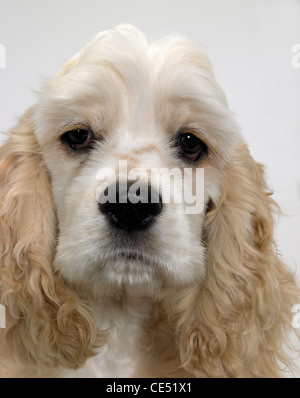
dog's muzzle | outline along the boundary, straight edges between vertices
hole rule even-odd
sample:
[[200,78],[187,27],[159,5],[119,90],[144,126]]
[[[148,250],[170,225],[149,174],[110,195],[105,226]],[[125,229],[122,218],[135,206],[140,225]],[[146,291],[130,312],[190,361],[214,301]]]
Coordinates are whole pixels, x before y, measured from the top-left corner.
[[118,182],[109,186],[105,189],[100,198],[99,205],[100,212],[105,215],[107,220],[114,227],[129,232],[145,230],[150,227],[160,214],[163,208],[162,199],[157,190],[149,185],[139,185],[137,188],[135,183],[129,182],[121,184]]

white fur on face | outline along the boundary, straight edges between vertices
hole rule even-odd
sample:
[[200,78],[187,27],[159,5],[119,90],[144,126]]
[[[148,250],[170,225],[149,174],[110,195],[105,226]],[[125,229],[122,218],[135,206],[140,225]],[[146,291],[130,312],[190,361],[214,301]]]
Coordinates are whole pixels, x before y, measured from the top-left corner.
[[[186,40],[172,37],[166,38],[150,45],[143,35],[131,26],[120,26],[114,30],[100,34],[90,43],[45,87],[35,117],[37,138],[44,149],[44,160],[51,176],[54,201],[57,210],[59,234],[55,265],[56,270],[69,281],[80,285],[92,287],[93,294],[113,294],[119,289],[131,289],[146,295],[156,295],[166,288],[170,288],[201,279],[205,271],[205,254],[201,239],[204,212],[194,215],[186,214],[185,203],[165,203],[161,214],[149,229],[129,234],[111,227],[99,209],[97,198],[98,182],[96,176],[100,169],[110,168],[119,173],[119,160],[127,161],[128,171],[142,166],[150,175],[150,168],[171,168],[200,167],[205,169],[205,203],[218,201],[220,173],[233,154],[239,138],[237,128],[227,107],[224,95],[215,81],[208,60]],[[208,158],[193,166],[180,157],[173,142],[182,127],[188,127],[196,131],[209,148]],[[73,155],[60,141],[61,134],[79,125],[87,126],[93,131],[98,142],[89,153]]]

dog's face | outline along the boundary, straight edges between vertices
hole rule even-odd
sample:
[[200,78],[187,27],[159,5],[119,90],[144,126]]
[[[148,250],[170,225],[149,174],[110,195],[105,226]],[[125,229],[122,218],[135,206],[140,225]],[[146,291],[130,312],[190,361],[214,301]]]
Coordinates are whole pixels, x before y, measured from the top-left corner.
[[[134,289],[142,294],[158,294],[165,288],[170,288],[201,279],[205,271],[205,250],[202,241],[202,227],[208,202],[218,202],[222,171],[231,158],[239,139],[238,130],[227,107],[225,97],[216,82],[206,58],[188,42],[182,39],[167,38],[150,45],[140,33],[132,27],[122,26],[114,30],[100,34],[61,69],[58,75],[47,84],[35,112],[36,136],[43,149],[43,157],[50,175],[58,222],[58,242],[54,267],[67,281],[80,285],[92,285],[94,294],[115,294],[116,289]],[[160,179],[152,170],[176,170],[176,179]],[[188,203],[187,193],[203,201],[202,205]],[[141,173],[134,179],[130,173],[138,169]],[[107,201],[102,201],[107,192],[112,192]]]

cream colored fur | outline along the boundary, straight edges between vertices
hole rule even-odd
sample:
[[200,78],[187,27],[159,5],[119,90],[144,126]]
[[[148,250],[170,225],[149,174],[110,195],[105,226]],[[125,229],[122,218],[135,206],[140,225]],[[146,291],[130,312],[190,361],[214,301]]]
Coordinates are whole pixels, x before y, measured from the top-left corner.
[[[208,59],[186,39],[171,36],[150,44],[138,29],[124,24],[111,31],[101,33],[59,71],[42,89],[38,101],[21,119],[0,151],[0,303],[6,307],[7,327],[0,330],[1,373],[3,377],[87,377],[176,376],[199,377],[248,377],[281,376],[280,365],[291,365],[285,351],[286,340],[291,330],[292,306],[299,301],[299,292],[293,274],[278,256],[273,240],[273,212],[277,207],[264,180],[263,169],[251,157],[226,102],[225,95],[216,82]],[[186,126],[198,131],[209,150],[209,157],[198,165],[205,170],[205,211],[196,215],[186,215],[183,204],[169,203],[149,232],[143,232],[139,240],[125,242],[111,232],[96,204],[97,171],[106,166],[117,170],[119,159],[127,160],[129,168],[174,167],[182,169],[186,166],[170,145],[170,136]],[[79,158],[70,155],[60,140],[62,134],[78,124],[90,127],[100,139],[92,152]],[[139,254],[139,261],[132,263],[122,255],[125,250]]]

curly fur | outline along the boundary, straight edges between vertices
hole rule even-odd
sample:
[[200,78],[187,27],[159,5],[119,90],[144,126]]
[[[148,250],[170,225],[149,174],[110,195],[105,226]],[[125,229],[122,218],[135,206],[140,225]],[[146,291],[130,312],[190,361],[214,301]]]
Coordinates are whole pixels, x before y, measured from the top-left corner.
[[[122,107],[122,80],[126,79],[126,95],[142,107],[150,106],[141,94],[134,94],[134,86],[146,85],[142,78],[131,72],[126,56],[132,61],[134,53],[138,72],[148,68],[141,55],[148,44],[137,29],[120,26],[109,43],[111,47],[101,47],[102,34],[66,64],[42,92],[40,102],[23,116],[0,151],[0,303],[5,306],[7,315],[6,329],[0,329],[1,372],[3,376],[36,376],[111,375],[100,369],[115,369],[114,357],[121,376],[255,377],[279,377],[283,366],[291,366],[285,348],[291,328],[291,307],[299,301],[299,291],[293,274],[280,259],[273,241],[273,213],[276,207],[265,181],[262,166],[254,162],[241,138],[231,139],[229,131],[236,128],[221,91],[211,74],[209,62],[186,42],[171,38],[152,47],[152,57],[162,49],[156,71],[165,64],[169,53],[163,52],[167,48],[174,48],[169,66],[158,73],[156,83],[150,82],[152,89],[160,81],[157,109],[167,115],[171,107],[164,93],[168,85],[187,99],[191,90],[207,92],[207,98],[192,106],[192,110],[197,112],[202,106],[205,111],[197,120],[203,130],[212,153],[211,163],[205,166],[209,182],[205,214],[197,222],[201,230],[190,237],[193,247],[202,245],[204,252],[193,265],[192,270],[202,268],[186,281],[180,273],[188,273],[191,260],[168,269],[170,281],[163,280],[160,285],[152,274],[140,275],[138,280],[106,281],[107,274],[99,278],[82,273],[82,279],[77,280],[64,263],[65,254],[74,243],[67,233],[68,222],[64,217],[64,206],[57,187],[60,177],[53,167],[57,159],[60,168],[67,167],[66,175],[73,179],[75,188],[77,179],[84,180],[84,169],[90,172],[84,161],[71,167],[77,171],[74,177],[67,157],[58,158],[59,144],[50,131],[58,132],[63,123],[59,119],[66,109],[71,113],[72,108],[71,97],[77,93],[87,97],[79,104],[83,109],[89,105],[89,117],[94,119],[101,110],[90,98],[97,94],[96,87],[84,83],[95,80],[96,70],[92,57],[95,46],[102,49],[101,71],[110,66],[112,74],[101,80],[106,98],[114,94],[108,91],[107,82],[114,82],[119,103],[114,102],[114,116]],[[193,64],[193,80],[189,88],[177,82],[183,71],[178,66],[182,61]],[[175,232],[169,231],[172,249],[180,241]],[[73,227],[79,231],[86,221],[79,220]],[[138,157],[136,148],[135,156],[127,158],[134,163]],[[168,71],[178,70],[178,74],[168,76]],[[195,79],[197,69],[203,81]],[[110,125],[117,130],[113,116]],[[70,207],[73,203],[68,196],[66,202]],[[150,289],[148,285],[152,282],[158,286]],[[182,122],[177,114],[176,126]],[[217,135],[210,139],[209,130]],[[119,53],[123,45],[127,53]],[[158,232],[158,239],[167,243]],[[117,71],[118,61],[123,68]],[[192,112],[187,110],[188,118]]]
[[[5,329],[1,330],[1,348],[5,357],[10,357],[15,361],[26,366],[56,366],[60,364],[67,367],[77,367],[82,365],[88,356],[92,355],[97,333],[87,307],[55,276],[51,267],[54,253],[56,225],[49,180],[40,155],[38,145],[34,136],[30,109],[11,132],[10,140],[1,149],[1,166],[0,170],[1,190],[1,210],[0,214],[1,244],[1,302],[7,309],[7,324]],[[2,358],[1,363],[5,367],[6,363]]]
[[278,360],[284,365],[286,357],[283,343],[291,325],[290,312],[298,293],[292,274],[279,258],[273,245],[273,224],[272,209],[275,205],[265,184],[261,166],[254,162],[245,146],[241,146],[237,151],[232,161],[224,171],[224,177],[222,183],[222,195],[219,202],[207,215],[204,226],[207,245],[207,272],[205,282],[200,290],[194,290],[184,304],[180,303],[179,310],[179,319],[180,331],[185,330],[181,338],[182,362],[198,376],[267,377],[279,375]]

